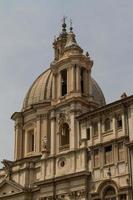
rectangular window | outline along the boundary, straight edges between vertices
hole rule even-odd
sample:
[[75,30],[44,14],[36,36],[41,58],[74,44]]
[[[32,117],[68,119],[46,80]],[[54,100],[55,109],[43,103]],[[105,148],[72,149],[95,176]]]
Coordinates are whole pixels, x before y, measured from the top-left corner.
[[126,199],[126,194],[122,194],[121,196],[120,194],[119,200],[126,200],[127,198]]
[[99,149],[95,149],[94,152],[94,167],[99,167],[100,163],[99,154]]
[[87,136],[87,140],[90,140],[90,128],[87,128],[86,131]]
[[31,137],[31,151],[34,151],[34,134],[32,134]]
[[118,161],[124,161],[125,157],[124,148],[123,142],[122,142],[118,144]]
[[113,159],[112,146],[111,144],[110,146],[106,146],[104,150],[104,155],[105,153],[104,157],[105,155],[105,164],[109,164],[112,163]]

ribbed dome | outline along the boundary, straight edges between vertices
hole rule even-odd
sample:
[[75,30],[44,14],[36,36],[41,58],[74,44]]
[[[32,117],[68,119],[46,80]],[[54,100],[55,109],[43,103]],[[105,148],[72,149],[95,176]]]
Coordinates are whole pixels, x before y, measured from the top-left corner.
[[[52,73],[50,67],[49,69],[42,73],[33,83],[25,97],[23,105],[23,110],[24,110],[30,107],[31,105],[40,103],[49,102],[51,101],[52,97]],[[103,94],[102,91],[99,86],[93,78],[92,81],[92,95],[95,101],[97,101],[101,106],[105,105],[105,99]]]

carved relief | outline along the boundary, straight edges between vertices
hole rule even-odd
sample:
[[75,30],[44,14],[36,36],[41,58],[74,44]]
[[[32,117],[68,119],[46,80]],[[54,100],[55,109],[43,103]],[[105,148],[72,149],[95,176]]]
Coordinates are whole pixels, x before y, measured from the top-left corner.
[[61,195],[56,195],[56,199],[59,200],[65,200],[65,195],[63,194],[59,194]]
[[87,196],[87,191],[84,189],[77,191],[73,191],[69,193],[69,195],[70,199],[74,199],[79,200],[82,198],[86,198]]
[[55,199],[51,196],[47,197],[40,197],[39,200],[53,200]]
[[46,114],[42,114],[40,115],[41,121],[43,119],[47,119],[48,117],[48,113],[44,113]]
[[23,124],[20,122],[18,122],[15,126],[15,132],[16,130],[17,129],[22,129],[23,128]]
[[57,133],[61,133],[60,132],[62,129],[63,124],[65,123],[69,124],[70,127],[71,122],[70,117],[70,113],[68,112],[66,113],[60,113],[57,119]]
[[60,157],[62,158],[59,158],[58,162],[58,166],[59,168],[63,168],[66,164],[66,158],[64,157]]
[[42,148],[43,150],[47,150],[48,141],[46,136],[45,135],[42,139]]
[[80,199],[86,197],[87,195],[87,194],[86,190],[82,189],[84,190],[76,191],[76,199]]
[[48,149],[48,141],[46,136],[45,135],[42,139],[42,159],[47,157],[49,152]]
[[79,200],[83,198],[86,198],[87,196],[87,191],[85,189],[81,189],[83,190],[73,191],[68,194],[62,194],[56,195],[56,197],[51,196],[47,197],[40,197],[40,199],[38,200],[55,200],[53,199],[60,200],[69,200],[70,199],[71,200],[76,199],[74,200]]

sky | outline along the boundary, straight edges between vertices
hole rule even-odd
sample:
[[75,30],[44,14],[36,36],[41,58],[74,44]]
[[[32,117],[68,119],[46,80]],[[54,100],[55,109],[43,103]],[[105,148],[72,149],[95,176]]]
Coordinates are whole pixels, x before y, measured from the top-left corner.
[[28,89],[37,76],[45,70],[53,60],[53,50],[52,43],[54,39],[54,36],[58,36],[61,30],[61,23],[63,16],[67,16],[68,28],[70,19],[72,17],[74,31],[76,35],[77,42],[84,50],[89,52],[91,58],[94,62],[92,73],[93,78],[96,80],[102,89],[107,103],[120,99],[121,93],[126,92],[128,96],[133,94],[133,27],[133,0],[50,0],[11,0],[0,0],[0,161],[4,159],[13,160],[14,142],[14,123],[10,118],[15,111],[20,111],[22,107],[24,97]]

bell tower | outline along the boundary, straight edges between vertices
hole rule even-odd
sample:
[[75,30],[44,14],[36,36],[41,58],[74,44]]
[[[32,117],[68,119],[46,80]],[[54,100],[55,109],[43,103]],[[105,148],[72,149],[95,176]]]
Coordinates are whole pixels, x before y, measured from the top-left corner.
[[51,155],[57,155],[63,152],[63,153],[72,151],[82,146],[84,144],[80,144],[80,140],[78,132],[78,124],[76,118],[78,115],[89,110],[97,106],[94,102],[92,96],[91,70],[93,65],[93,61],[90,58],[88,53],[84,55],[83,49],[79,45],[76,40],[76,36],[73,30],[72,23],[71,23],[69,31],[67,32],[65,23],[61,26],[63,27],[62,32],[54,43],[55,56],[54,60],[51,64],[51,70],[53,79],[52,80],[52,102],[51,100],[52,107],[50,115],[51,117]]
[[54,105],[63,101],[67,99],[74,98],[82,98],[85,100],[89,101],[92,97],[91,92],[91,69],[93,65],[93,61],[90,58],[88,53],[87,52],[85,56],[83,53],[83,49],[77,44],[75,33],[74,35],[72,24],[71,24],[69,32],[67,34],[65,20],[62,26],[63,27],[62,32],[58,38],[54,42],[55,57],[53,63],[51,63],[51,67],[53,74],[53,79],[52,98],[52,102]]

